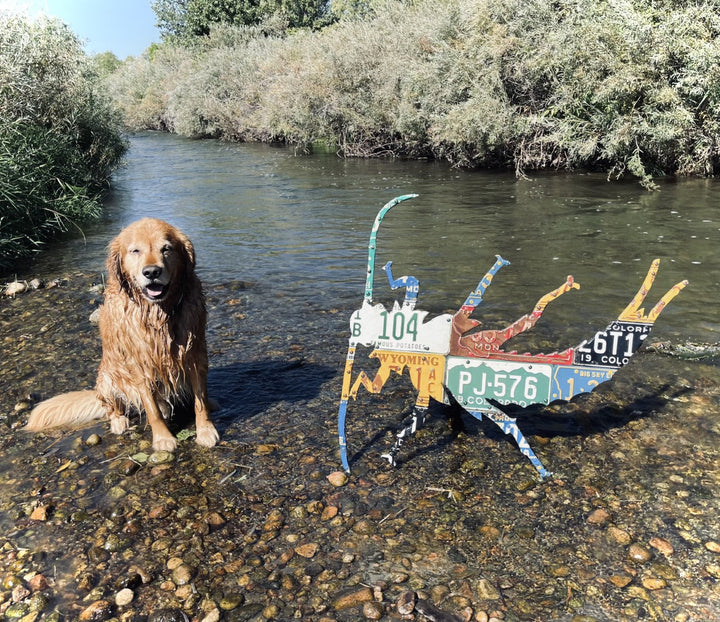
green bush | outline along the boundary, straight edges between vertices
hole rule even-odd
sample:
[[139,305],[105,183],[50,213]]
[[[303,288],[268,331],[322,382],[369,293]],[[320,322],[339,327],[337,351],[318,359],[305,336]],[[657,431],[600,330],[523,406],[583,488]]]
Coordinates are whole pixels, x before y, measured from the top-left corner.
[[184,135],[221,137],[231,140],[280,140],[306,148],[319,142],[330,144],[345,156],[434,157],[462,167],[514,167],[520,176],[528,170],[548,168],[605,170],[612,179],[629,173],[651,188],[653,175],[713,175],[719,165],[718,136],[720,114],[720,2],[691,3],[674,0],[650,3],[638,0],[422,0],[413,2],[377,1],[343,4],[345,19],[319,31],[269,32],[263,28],[217,28],[188,48],[164,44],[156,54],[126,63],[108,81],[130,127],[164,128]]
[[45,19],[33,21],[14,15],[0,14],[0,271],[8,270],[18,259],[32,254],[49,238],[73,224],[100,214],[99,193],[107,186],[112,172],[127,148],[119,116],[96,90],[90,64],[77,37],[60,21]]

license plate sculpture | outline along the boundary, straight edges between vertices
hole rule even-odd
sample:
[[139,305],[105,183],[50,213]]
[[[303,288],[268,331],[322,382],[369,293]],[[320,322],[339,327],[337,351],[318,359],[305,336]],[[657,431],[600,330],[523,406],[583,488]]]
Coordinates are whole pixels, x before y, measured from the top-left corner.
[[[499,270],[511,263],[499,256],[455,315],[443,314],[426,321],[428,312],[415,309],[419,291],[418,280],[410,275],[394,278],[390,261],[384,267],[391,289],[405,288],[404,302],[388,310],[381,304],[373,304],[373,283],[377,232],[386,213],[400,202],[418,196],[413,194],[395,198],[378,211],[370,236],[365,296],[361,307],[350,318],[350,337],[343,378],[338,427],[342,466],[349,472],[345,426],[348,401],[356,399],[360,387],[379,395],[392,373],[401,374],[407,369],[418,396],[410,419],[397,434],[395,444],[384,457],[392,464],[405,438],[412,434],[424,423],[430,398],[448,403],[448,394],[476,419],[487,418],[513,437],[521,451],[531,462],[542,478],[550,475],[531,448],[514,419],[501,410],[500,406],[510,404],[525,406],[569,399],[578,394],[591,391],[625,365],[642,344],[662,310],[689,282],[683,281],[674,285],[647,314],[642,306],[657,273],[659,260],[654,260],[638,292],[616,320],[576,346],[559,352],[534,354],[506,351],[502,347],[507,340],[534,327],[549,303],[579,286],[570,276],[558,287],[540,298],[532,311],[501,330],[478,330],[479,321],[470,317],[482,301],[486,290]],[[368,357],[379,360],[380,365],[373,378],[361,370],[353,382],[353,370],[357,345],[374,348]]]

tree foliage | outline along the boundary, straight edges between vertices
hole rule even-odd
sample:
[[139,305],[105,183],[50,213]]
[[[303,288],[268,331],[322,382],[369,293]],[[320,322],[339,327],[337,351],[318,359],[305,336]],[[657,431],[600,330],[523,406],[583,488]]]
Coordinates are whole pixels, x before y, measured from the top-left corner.
[[152,7],[158,19],[158,25],[163,36],[168,40],[188,43],[197,37],[208,36],[212,28],[219,24],[238,26],[256,25],[270,18],[282,18],[290,28],[313,28],[325,25],[330,21],[329,3],[325,0],[153,0]]
[[701,3],[691,1],[593,0],[349,0],[335,7],[346,17],[326,28],[273,37],[265,28],[213,26],[201,46],[168,46],[150,62],[145,59],[124,66],[112,79],[114,93],[134,127],[160,127],[192,136],[217,136],[232,140],[280,140],[306,147],[323,141],[347,156],[433,157],[464,167],[513,167],[518,173],[545,168],[605,170],[612,179],[632,175],[649,187],[657,174],[715,175],[720,166],[720,0]]

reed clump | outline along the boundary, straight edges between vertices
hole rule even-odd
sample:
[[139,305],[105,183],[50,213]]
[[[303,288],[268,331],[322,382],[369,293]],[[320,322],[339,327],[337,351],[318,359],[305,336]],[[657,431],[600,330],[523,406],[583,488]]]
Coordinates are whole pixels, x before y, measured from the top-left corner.
[[282,141],[305,148],[324,142],[345,156],[433,157],[464,167],[513,167],[518,173],[545,168],[605,170],[612,179],[632,175],[649,188],[658,174],[713,175],[717,169],[720,101],[720,2],[613,0],[419,0],[412,2],[376,0],[363,15],[347,17],[318,31],[285,31],[281,28],[219,26],[188,47],[163,44],[151,54],[126,62],[109,79],[107,85],[129,127],[161,129],[189,136],[208,136],[234,140]]
[[17,261],[30,255],[52,236],[85,219],[99,215],[101,208],[99,193],[107,185],[111,172],[126,150],[121,120],[108,101],[96,88],[90,62],[76,36],[60,21],[43,18],[32,20],[19,15],[0,14],[0,271],[5,271],[16,265]]

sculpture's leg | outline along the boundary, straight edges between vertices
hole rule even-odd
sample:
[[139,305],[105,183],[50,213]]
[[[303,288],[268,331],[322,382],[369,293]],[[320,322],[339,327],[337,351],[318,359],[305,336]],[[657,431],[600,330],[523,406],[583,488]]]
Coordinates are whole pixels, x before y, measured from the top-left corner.
[[[470,340],[478,343],[482,343],[491,350],[498,350],[508,340],[532,328],[539,320],[548,304],[563,294],[574,289],[580,289],[579,284],[575,283],[571,274],[561,286],[541,297],[536,304],[532,312],[523,316],[504,329],[493,331],[484,331],[470,336]],[[483,350],[478,350],[481,355]]]
[[461,308],[469,316],[472,312],[482,301],[485,291],[490,284],[494,276],[503,266],[510,265],[510,262],[504,259],[500,255],[496,255],[496,261],[490,269],[484,276],[479,283],[477,287],[466,299]]
[[342,387],[341,400],[338,416],[338,431],[341,460],[342,465],[345,471],[350,471],[347,455],[347,447],[345,431],[345,423],[349,393],[351,379],[355,353],[355,346],[349,346],[344,371]]
[[667,304],[688,285],[689,281],[685,280],[674,285],[661,299],[650,312],[647,317],[647,320],[654,323]]
[[391,371],[393,371],[392,366],[382,364],[373,380],[370,380],[369,376],[363,371],[360,372],[355,382],[349,392],[349,397],[356,399],[358,390],[361,385],[365,387],[368,392],[375,394],[379,394],[390,376]]
[[486,411],[467,411],[479,420],[483,415],[492,421],[506,433],[512,435],[522,453],[530,460],[542,479],[551,476],[551,472],[547,471],[539,459],[535,454],[517,425],[516,420],[510,417],[498,408],[494,407],[490,410]]
[[640,288],[626,308],[618,315],[618,320],[625,321],[642,321],[645,317],[644,309],[640,308],[653,284],[657,274],[659,266],[659,259],[655,259],[652,263]]
[[537,303],[533,311],[533,315],[541,315],[548,304],[563,294],[574,289],[580,289],[580,285],[574,282],[573,276],[569,275],[564,283],[559,287],[540,298]]
[[350,471],[347,453],[347,446],[345,432],[345,423],[347,408],[347,400],[342,400],[339,408],[338,419],[338,429],[340,453],[341,462],[344,470],[349,473]]
[[381,457],[387,459],[392,466],[396,465],[395,455],[398,453],[406,437],[408,437],[416,433],[417,430],[422,427],[425,421],[428,408],[415,405],[412,415],[403,428],[396,434],[396,440],[392,448]]

